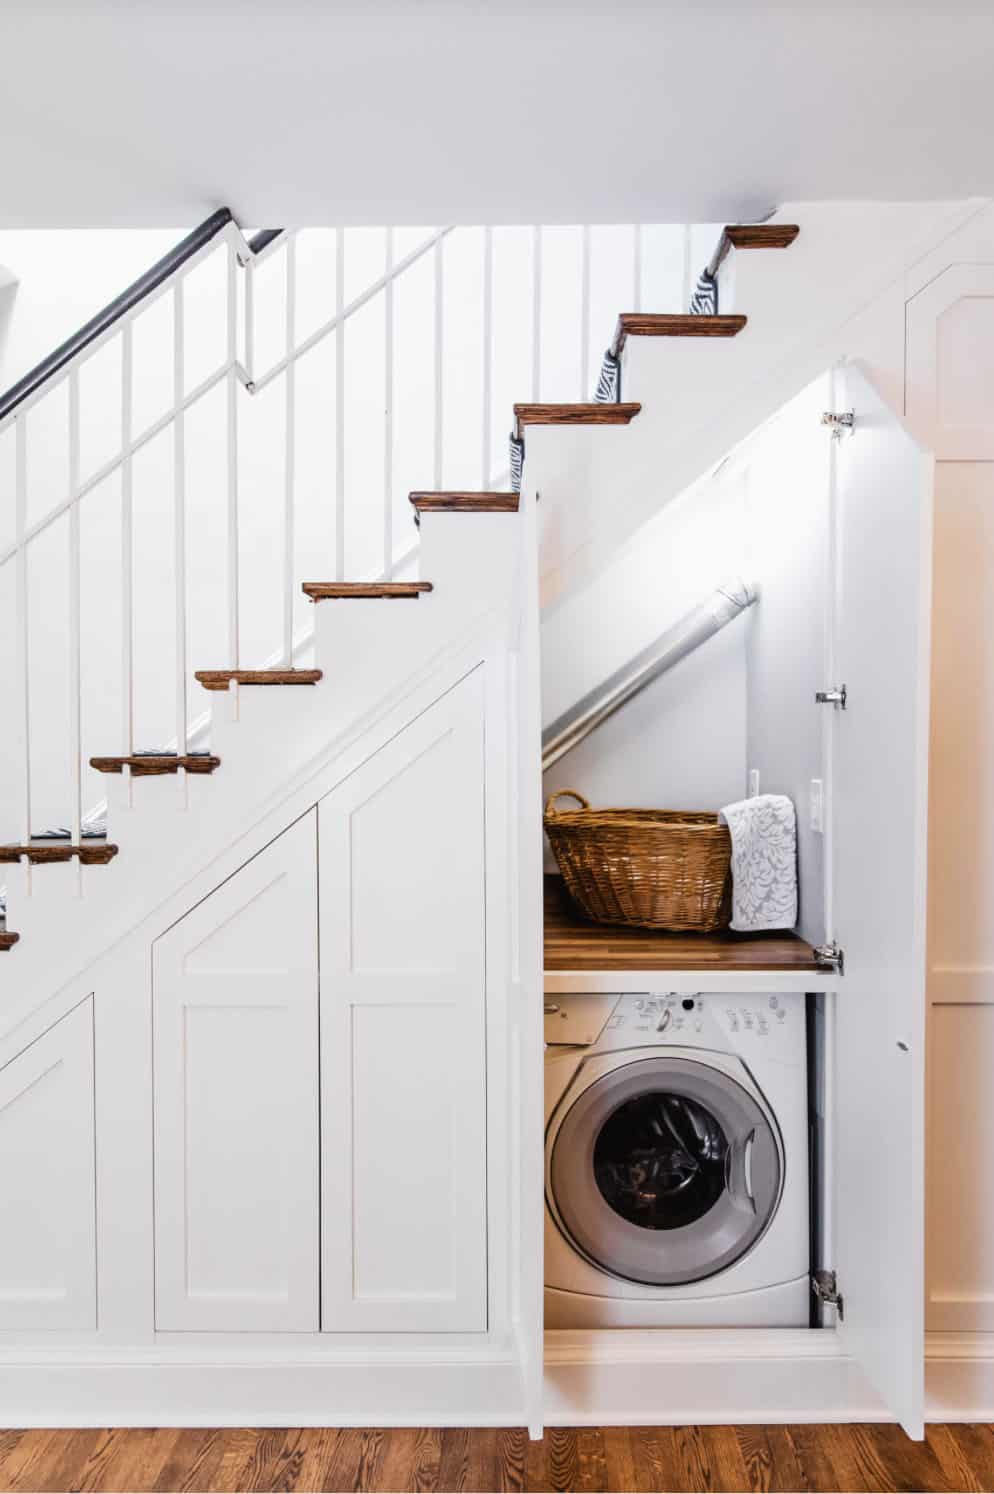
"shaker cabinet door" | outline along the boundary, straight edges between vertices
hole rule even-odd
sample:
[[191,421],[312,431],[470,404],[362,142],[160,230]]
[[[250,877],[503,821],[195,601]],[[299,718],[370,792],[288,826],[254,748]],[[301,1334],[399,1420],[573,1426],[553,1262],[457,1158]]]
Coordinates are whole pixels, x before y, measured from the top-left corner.
[[155,1313],[158,1330],[259,1330],[318,1331],[318,1075],[316,813],[311,811],[275,840],[157,941],[154,950]]
[[481,1331],[487,1327],[486,1149],[484,903],[484,705],[482,671],[477,671],[444,695],[319,804],[322,1103],[322,1327],[327,1331]]

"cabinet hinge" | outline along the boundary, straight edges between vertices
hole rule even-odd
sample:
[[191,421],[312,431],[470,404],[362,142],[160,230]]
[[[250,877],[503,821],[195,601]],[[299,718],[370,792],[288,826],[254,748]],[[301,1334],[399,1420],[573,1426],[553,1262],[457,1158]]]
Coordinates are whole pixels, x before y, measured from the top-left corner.
[[841,1321],[844,1317],[844,1300],[839,1290],[835,1270],[819,1269],[811,1275],[811,1284],[812,1292],[819,1302],[834,1307]]
[[833,439],[840,439],[845,432],[852,432],[855,421],[855,414],[853,410],[841,412],[823,411],[821,417],[821,424],[829,429]]
[[845,684],[835,687],[814,693],[816,703],[833,705],[842,710],[846,710],[847,700],[847,688]]
[[844,975],[844,951],[834,940],[828,943],[814,947],[813,952],[816,961],[820,968],[834,971],[840,975]]

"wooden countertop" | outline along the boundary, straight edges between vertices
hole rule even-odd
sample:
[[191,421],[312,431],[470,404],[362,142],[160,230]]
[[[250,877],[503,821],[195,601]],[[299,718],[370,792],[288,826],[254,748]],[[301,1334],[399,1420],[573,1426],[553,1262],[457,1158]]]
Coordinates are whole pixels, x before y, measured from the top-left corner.
[[582,919],[564,890],[560,876],[545,876],[545,971],[727,970],[738,971],[818,971],[811,946],[791,932],[740,934],[721,932],[708,934],[672,933],[596,924]]

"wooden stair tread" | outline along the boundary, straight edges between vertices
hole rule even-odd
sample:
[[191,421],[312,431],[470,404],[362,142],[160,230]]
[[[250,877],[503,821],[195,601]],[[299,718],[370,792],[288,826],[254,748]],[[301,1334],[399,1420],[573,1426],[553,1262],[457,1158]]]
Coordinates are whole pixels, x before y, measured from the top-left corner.
[[520,494],[512,491],[490,492],[447,491],[443,492],[410,492],[409,501],[418,512],[444,511],[453,512],[518,512]]
[[195,670],[195,678],[208,691],[225,691],[233,681],[242,686],[283,686],[314,685],[322,679],[322,671],[318,669],[250,670],[231,669],[227,670]]
[[0,932],[0,952],[9,950],[20,940],[20,935],[15,932],[9,932],[4,930]]
[[303,583],[302,590],[315,602],[328,599],[379,598],[416,598],[422,593],[430,592],[434,589],[429,581],[382,583],[328,582]]
[[735,249],[771,248],[788,248],[799,235],[799,225],[791,224],[768,223],[768,224],[748,224],[726,225],[724,229],[724,236]]
[[519,403],[514,405],[515,429],[517,435],[524,426],[535,425],[626,425],[641,412],[641,404],[634,402],[620,403],[598,402],[582,403]]
[[619,355],[628,336],[664,337],[725,338],[736,336],[747,324],[746,316],[737,314],[729,315],[661,314],[629,312],[619,315],[611,348],[613,356]]
[[0,845],[0,864],[16,864],[23,858],[35,865],[67,862],[78,856],[81,865],[106,865],[119,853],[118,845],[95,839],[78,844],[57,840],[41,840],[19,845]]
[[177,773],[181,767],[191,774],[210,774],[220,765],[220,758],[210,755],[202,755],[150,754],[144,755],[105,757],[94,757],[90,759],[90,766],[100,773],[122,773],[124,766],[129,766],[133,777],[148,776]]
[[560,875],[545,876],[544,942],[546,971],[653,971],[682,970],[813,971],[819,969],[810,945],[789,930],[763,934],[738,934],[727,931],[711,933],[674,933],[591,923],[581,916],[565,890]]

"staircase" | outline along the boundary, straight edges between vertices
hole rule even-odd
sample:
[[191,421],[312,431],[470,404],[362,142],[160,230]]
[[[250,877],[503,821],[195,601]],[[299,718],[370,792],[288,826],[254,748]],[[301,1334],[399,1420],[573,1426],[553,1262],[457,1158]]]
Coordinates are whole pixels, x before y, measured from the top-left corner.
[[[10,716],[18,742],[10,764],[17,787],[21,836],[0,849],[7,876],[6,924],[0,930],[0,950],[15,952],[3,980],[25,1011],[150,913],[166,895],[279,803],[321,755],[343,753],[428,672],[454,657],[473,630],[514,626],[516,590],[529,573],[522,550],[535,541],[522,507],[547,493],[531,472],[530,443],[541,438],[543,472],[554,441],[589,428],[589,440],[622,440],[644,404],[621,397],[632,343],[649,339],[710,348],[752,331],[745,315],[624,312],[619,316],[594,402],[514,404],[510,487],[479,491],[414,490],[409,495],[417,541],[397,564],[390,507],[384,513],[384,574],[348,580],[339,448],[334,575],[300,581],[293,441],[282,444],[282,646],[279,657],[243,668],[240,619],[253,600],[242,591],[237,427],[256,418],[250,401],[281,374],[284,429],[293,430],[304,358],[317,340],[292,341],[293,252],[287,249],[288,330],[285,355],[263,378],[253,372],[252,278],[286,239],[272,230],[247,241],[227,212],[209,220],[172,255],[0,401],[0,439],[7,432],[14,451],[15,540],[0,562],[15,571],[14,676]],[[68,733],[72,783],[72,822],[56,836],[38,834],[32,788],[38,743],[32,739],[32,635],[38,616],[31,548],[54,518],[33,522],[28,501],[31,413],[55,390],[65,399],[70,495],[54,516],[68,525],[64,570],[50,579],[63,599],[69,691]],[[174,496],[170,539],[174,595],[168,626],[175,628],[174,741],[136,742],[134,617],[141,600],[134,573],[138,462],[157,438],[159,459],[171,458]],[[119,638],[106,640],[109,655],[119,654],[123,740],[87,754],[81,712],[82,498],[112,476],[117,480],[123,577]],[[188,489],[187,445],[194,412],[213,390],[221,443],[227,447],[224,500],[227,660],[208,657],[186,666],[195,589],[189,575],[201,518]],[[82,481],[80,460],[86,362],[117,338],[123,367],[122,458]],[[184,298],[189,277],[218,251],[225,262],[225,355],[216,369],[191,391],[184,379]],[[131,380],[138,320],[151,302],[172,301],[174,369],[171,405],[150,429],[135,431]],[[717,285],[730,251],[783,250],[798,236],[795,224],[727,226],[712,261]],[[106,826],[95,814],[89,771],[97,775],[106,792]],[[296,628],[298,597],[313,603],[312,628]],[[344,339],[338,336],[336,400],[344,398]],[[401,264],[439,253],[444,231]],[[578,457],[569,445],[562,447],[566,480]],[[343,292],[339,284],[336,327],[344,329]],[[196,708],[194,690],[205,692],[206,710]],[[416,561],[420,574],[397,576]],[[523,464],[520,492],[512,475]]]

